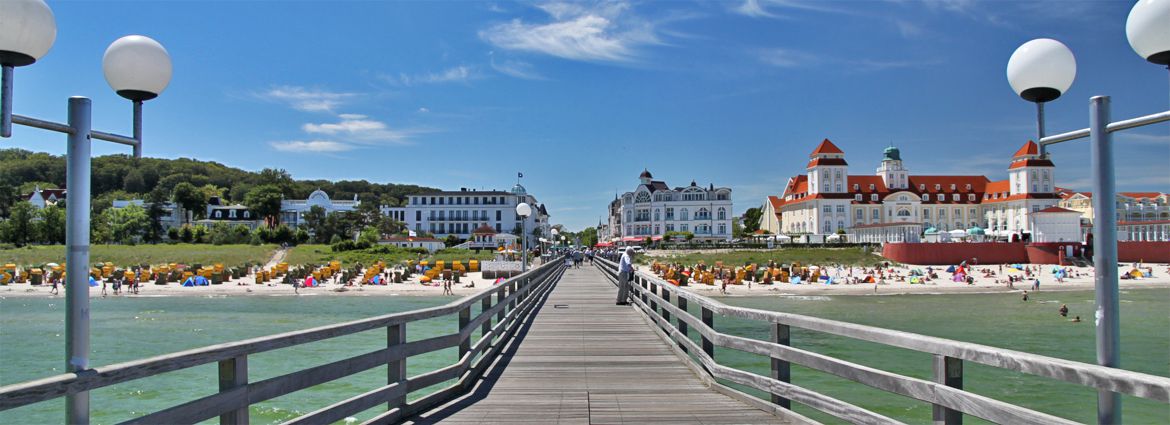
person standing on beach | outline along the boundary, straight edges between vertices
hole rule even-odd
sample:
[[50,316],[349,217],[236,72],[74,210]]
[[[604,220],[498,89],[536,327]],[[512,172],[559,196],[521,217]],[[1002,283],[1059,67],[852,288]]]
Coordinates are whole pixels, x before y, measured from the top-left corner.
[[[52,285],[50,293],[54,295],[60,294],[59,293],[58,284],[57,280],[51,279]],[[103,291],[104,293],[104,289],[103,287]]]
[[1033,281],[1033,283],[1032,287],[1033,291],[1038,291],[1040,286],[1040,280],[1038,274]]
[[618,271],[618,293],[616,303],[618,305],[629,305],[629,282],[632,278],[633,273],[632,258],[634,255],[634,249],[629,246],[620,257]]
[[[105,298],[107,295],[107,283],[108,282],[104,281],[102,283],[102,289],[101,293],[103,298]],[[55,289],[55,285],[54,283],[54,287]]]

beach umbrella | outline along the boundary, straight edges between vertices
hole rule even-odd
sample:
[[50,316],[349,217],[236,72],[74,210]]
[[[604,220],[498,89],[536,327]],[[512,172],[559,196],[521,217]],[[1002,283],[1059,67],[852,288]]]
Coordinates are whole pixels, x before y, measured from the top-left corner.
[[953,265],[952,265],[945,271],[948,273],[955,273],[956,269],[957,268]]

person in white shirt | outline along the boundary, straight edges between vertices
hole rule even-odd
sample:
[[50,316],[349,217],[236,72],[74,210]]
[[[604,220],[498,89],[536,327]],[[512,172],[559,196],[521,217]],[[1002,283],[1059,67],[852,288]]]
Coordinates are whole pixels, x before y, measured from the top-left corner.
[[633,273],[632,258],[634,255],[634,249],[630,247],[625,250],[620,259],[618,270],[619,271],[618,282],[618,288],[617,305],[629,305],[629,282],[632,278]]

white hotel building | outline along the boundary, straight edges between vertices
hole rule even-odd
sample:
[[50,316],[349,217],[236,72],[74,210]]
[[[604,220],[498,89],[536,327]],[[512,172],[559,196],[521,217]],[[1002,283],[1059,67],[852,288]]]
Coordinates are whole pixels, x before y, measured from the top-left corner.
[[922,233],[931,229],[941,232],[982,228],[991,238],[1018,239],[1033,233],[1034,214],[1048,214],[1041,211],[1057,205],[1060,200],[1055,182],[1054,165],[1049,159],[1040,157],[1037,144],[1029,141],[1014,154],[1008,166],[1009,180],[991,181],[984,176],[914,176],[904,167],[897,147],[886,148],[882,162],[874,175],[850,175],[844,152],[826,138],[810,155],[806,173],[790,178],[782,197],[768,202],[783,234],[829,235],[841,231],[855,235],[856,240],[871,242],[898,241],[917,242]]
[[655,181],[650,173],[644,170],[639,177],[640,183],[634,191],[625,193],[611,202],[609,210],[608,237],[609,241],[640,242],[648,238],[659,241],[667,231],[689,232],[694,234],[694,241],[726,241],[732,239],[732,204],[730,188],[710,186],[704,189],[692,181],[690,186],[671,188],[661,181]]
[[[550,233],[549,215],[544,204],[538,204],[535,197],[527,193],[523,186],[516,184],[511,191],[481,191],[465,189],[413,195],[408,196],[404,207],[382,207],[382,213],[404,223],[406,228],[419,233],[432,233],[438,240],[453,235],[463,240],[472,239],[474,231],[482,226],[490,227],[498,233],[519,233],[522,228],[526,229],[529,246],[534,247],[538,238],[532,234],[534,229],[539,229],[540,237],[547,237]],[[516,207],[521,202],[528,203],[532,208],[532,214],[527,217],[522,227],[521,219],[516,212]]]

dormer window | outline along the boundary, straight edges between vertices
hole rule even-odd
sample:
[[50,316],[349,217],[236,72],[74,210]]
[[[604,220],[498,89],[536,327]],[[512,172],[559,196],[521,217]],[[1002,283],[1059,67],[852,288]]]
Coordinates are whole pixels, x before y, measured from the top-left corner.
[[930,201],[930,194],[923,194],[922,196],[922,200],[925,201]]
[[956,190],[956,186],[955,184],[951,184],[950,186],[950,190],[952,191]]
[[860,185],[858,184],[854,184],[853,186],[853,190],[856,191],[860,189]]
[[939,184],[935,184],[934,186],[934,190],[937,191],[941,190],[941,185]]
[[970,184],[966,184],[965,187],[966,190],[968,191],[972,190],[972,185]]
[[952,199],[952,200],[956,202],[960,200],[960,195],[958,194],[953,194]]
[[975,201],[976,197],[976,195],[974,194],[969,194],[968,197],[968,201]]
[[855,201],[857,201],[859,202],[863,200],[863,196],[860,194],[855,194]]
[[869,190],[873,191],[874,189],[875,191],[875,186],[874,184],[870,184],[869,186]]

